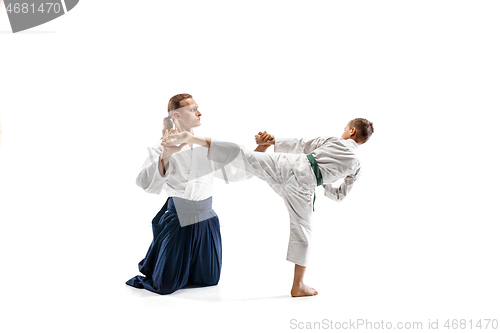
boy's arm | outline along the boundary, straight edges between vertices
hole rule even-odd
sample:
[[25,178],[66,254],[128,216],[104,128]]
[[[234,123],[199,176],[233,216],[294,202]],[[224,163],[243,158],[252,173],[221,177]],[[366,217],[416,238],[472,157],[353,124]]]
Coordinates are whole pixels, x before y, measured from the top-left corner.
[[257,152],[266,152],[266,151],[269,147],[275,143],[274,136],[264,131],[265,132],[260,132],[256,135],[255,136],[255,140],[257,144],[258,145],[254,151]]
[[303,153],[308,154],[317,148],[324,144],[328,137],[319,137],[311,140],[292,138],[276,138],[274,151],[281,153],[297,153],[295,154]]
[[343,200],[347,195],[353,187],[354,183],[358,178],[360,173],[360,167],[354,174],[346,176],[342,184],[337,188],[330,184],[324,184],[323,186],[325,189],[325,196],[335,201],[339,202]]
[[266,152],[266,150],[271,146],[269,145],[258,145],[254,151],[257,152]]

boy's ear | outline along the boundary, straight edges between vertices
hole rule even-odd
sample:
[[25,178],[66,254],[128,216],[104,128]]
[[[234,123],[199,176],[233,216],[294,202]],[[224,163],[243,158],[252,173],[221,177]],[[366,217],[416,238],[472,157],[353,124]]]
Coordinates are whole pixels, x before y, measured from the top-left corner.
[[175,119],[178,120],[181,118],[180,113],[176,111],[173,113]]
[[352,136],[356,135],[356,128],[354,127],[352,127],[350,131],[350,135]]

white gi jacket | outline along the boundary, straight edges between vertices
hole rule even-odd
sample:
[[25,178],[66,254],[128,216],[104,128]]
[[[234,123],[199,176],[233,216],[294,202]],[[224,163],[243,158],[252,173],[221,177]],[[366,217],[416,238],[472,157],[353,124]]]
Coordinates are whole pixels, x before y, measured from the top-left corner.
[[303,266],[307,266],[311,241],[312,225],[313,200],[314,190],[317,183],[310,163],[306,155],[312,153],[317,162],[325,182],[332,183],[341,178],[345,177],[344,182],[339,188],[334,188],[330,185],[325,193],[334,200],[341,200],[347,193],[358,176],[360,169],[359,161],[354,153],[358,145],[352,140],[344,140],[333,137],[323,137],[312,140],[296,139],[275,139],[275,154],[269,154],[249,151],[234,143],[212,140],[208,158],[219,163],[226,164],[231,163],[265,181],[282,197],[289,213],[290,223],[290,234],[287,255],[287,260]]
[[222,167],[222,165],[207,159],[208,149],[202,146],[196,146],[192,149],[187,145],[182,148],[178,153],[174,153],[169,160],[166,166],[165,176],[160,175],[158,166],[160,157],[164,147],[160,145],[148,148],[149,156],[136,179],[136,184],[149,193],[160,194],[161,190],[165,189],[169,197],[178,197],[184,199],[195,201],[200,201],[208,198],[212,196],[212,188],[214,176],[218,178],[223,179],[227,182],[244,180],[250,178],[252,175],[240,169],[229,166]]
[[[312,154],[316,160],[322,175],[323,181],[326,185],[325,190],[325,195],[331,199],[337,201],[341,201],[348,194],[357,178],[359,177],[361,169],[360,161],[356,155],[358,144],[352,139],[345,140],[337,137],[320,137],[310,140],[290,138],[291,139],[275,138],[275,153],[286,153],[301,154],[294,156],[288,155],[287,157],[291,162],[291,166],[297,179],[307,179],[310,172],[306,167],[310,168],[310,164],[304,154]],[[337,188],[330,184],[344,177],[343,183]]]

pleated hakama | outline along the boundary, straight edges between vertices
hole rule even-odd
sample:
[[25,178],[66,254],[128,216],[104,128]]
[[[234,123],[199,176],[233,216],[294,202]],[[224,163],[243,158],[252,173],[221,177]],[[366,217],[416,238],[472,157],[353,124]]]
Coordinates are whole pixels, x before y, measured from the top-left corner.
[[[159,294],[170,294],[185,286],[210,286],[215,285],[219,282],[222,260],[222,249],[219,220],[211,208],[212,197],[201,201],[193,201],[177,198],[169,198],[161,210],[152,221],[153,235],[153,240],[144,259],[139,264],[139,271],[145,276],[137,276],[127,281],[126,284],[134,287],[148,290]],[[185,216],[194,221],[201,218],[205,219],[182,227],[178,215]],[[179,215],[175,207],[179,210]]]

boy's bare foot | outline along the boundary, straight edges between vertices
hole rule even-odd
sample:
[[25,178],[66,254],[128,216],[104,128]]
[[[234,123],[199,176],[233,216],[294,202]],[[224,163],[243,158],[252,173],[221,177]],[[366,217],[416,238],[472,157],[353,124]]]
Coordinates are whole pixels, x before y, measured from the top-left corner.
[[313,296],[317,295],[318,293],[315,289],[307,286],[308,285],[302,284],[298,284],[300,285],[292,285],[291,296],[294,297]]

